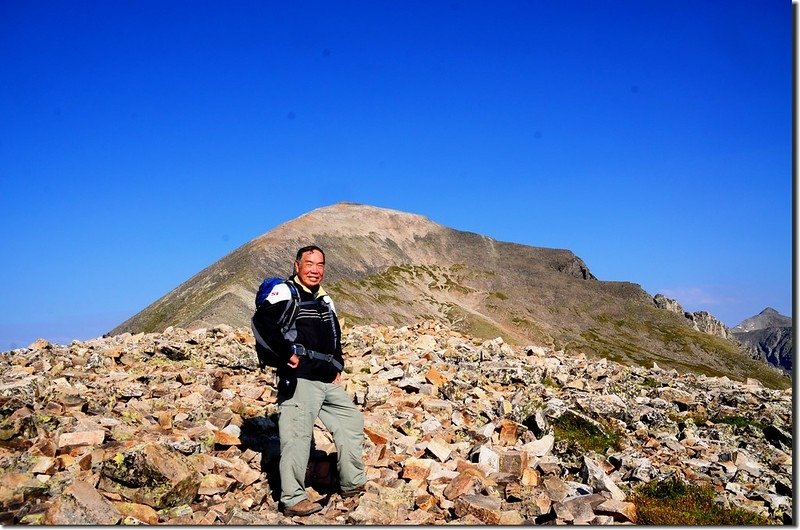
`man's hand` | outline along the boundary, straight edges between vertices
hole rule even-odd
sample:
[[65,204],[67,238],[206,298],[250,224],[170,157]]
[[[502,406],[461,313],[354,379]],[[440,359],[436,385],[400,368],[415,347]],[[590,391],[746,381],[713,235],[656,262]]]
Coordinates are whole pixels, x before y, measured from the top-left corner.
[[299,365],[299,358],[296,354],[292,354],[292,355],[287,364],[290,368],[297,368]]

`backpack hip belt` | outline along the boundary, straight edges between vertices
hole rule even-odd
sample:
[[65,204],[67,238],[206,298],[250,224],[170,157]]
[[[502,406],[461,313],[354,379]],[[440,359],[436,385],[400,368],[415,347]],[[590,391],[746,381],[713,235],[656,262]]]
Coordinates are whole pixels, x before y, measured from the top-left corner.
[[291,349],[292,353],[299,356],[306,356],[311,359],[327,361],[333,365],[337,370],[342,371],[343,369],[343,365],[337,361],[332,354],[325,354],[306,348],[301,344],[292,344]]

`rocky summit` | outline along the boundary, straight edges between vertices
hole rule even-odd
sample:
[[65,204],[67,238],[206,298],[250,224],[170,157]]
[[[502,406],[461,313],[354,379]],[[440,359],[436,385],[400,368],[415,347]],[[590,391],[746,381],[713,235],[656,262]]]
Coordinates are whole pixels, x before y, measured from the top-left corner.
[[342,382],[365,415],[367,484],[363,495],[343,499],[336,488],[335,448],[328,433],[318,424],[306,481],[309,498],[323,502],[324,510],[307,517],[286,517],[279,512],[277,405],[273,374],[258,371],[250,330],[219,326],[191,331],[170,327],[162,333],[129,333],[61,346],[39,340],[29,347],[3,353],[0,362],[0,516],[1,524],[98,525],[135,524],[196,525],[227,524],[397,525],[402,524],[627,524],[639,522],[638,487],[654,480],[676,478],[712,488],[717,505],[753,512],[772,524],[792,524],[792,391],[770,389],[753,379],[742,382],[658,367],[629,366],[545,346],[514,346],[499,339],[472,338],[441,322],[425,320],[403,327],[359,325],[344,328],[346,372]]

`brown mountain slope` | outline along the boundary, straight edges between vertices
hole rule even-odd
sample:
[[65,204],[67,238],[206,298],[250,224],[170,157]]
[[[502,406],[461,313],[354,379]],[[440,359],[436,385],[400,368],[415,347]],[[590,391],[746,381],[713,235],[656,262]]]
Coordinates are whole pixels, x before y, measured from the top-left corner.
[[490,338],[500,335],[517,344],[537,343],[651,366],[655,360],[660,366],[738,378],[757,377],[769,384],[788,385],[780,375],[745,355],[731,342],[692,330],[679,316],[655,307],[652,297],[637,285],[625,282],[597,281],[583,262],[569,250],[549,249],[495,241],[488,237],[443,227],[422,216],[363,205],[342,203],[312,211],[280,226],[246,244],[177,287],[110,333],[160,331],[169,326],[192,328],[224,323],[247,328],[254,308],[253,295],[264,275],[288,275],[297,248],[312,243],[324,248],[327,259],[326,284],[346,322],[367,322],[406,325],[425,317],[445,320],[476,336]]

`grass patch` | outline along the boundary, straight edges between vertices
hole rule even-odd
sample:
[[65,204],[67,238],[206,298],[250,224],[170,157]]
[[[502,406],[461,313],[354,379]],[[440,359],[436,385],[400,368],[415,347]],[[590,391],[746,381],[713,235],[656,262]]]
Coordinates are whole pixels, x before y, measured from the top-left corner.
[[160,332],[167,327],[163,324],[167,321],[167,314],[162,310],[157,310],[148,315],[147,320],[136,330],[146,333]]
[[479,316],[468,312],[457,306],[450,304],[444,304],[443,312],[446,316],[446,318],[455,330],[466,334],[478,339],[486,339],[490,340],[499,336],[512,345],[513,343],[500,328]]
[[745,428],[749,426],[755,427],[762,430],[766,427],[763,424],[757,421],[745,417],[732,415],[734,416],[718,416],[711,419],[712,422],[718,424],[726,424],[741,428]]
[[369,324],[371,322],[365,318],[351,313],[343,312],[339,312],[338,317],[342,326],[352,326]]
[[616,362],[624,362],[632,357],[635,358],[642,348],[636,344],[632,338],[628,341],[616,337],[603,335],[602,332],[592,328],[579,333],[582,341],[576,341],[575,348],[578,349],[585,348],[597,356],[604,357]]
[[557,440],[563,440],[570,444],[576,445],[582,452],[593,451],[599,454],[605,454],[608,448],[621,449],[621,435],[612,429],[608,425],[604,425],[600,422],[593,422],[569,412],[563,414],[553,422],[554,435]]
[[462,285],[453,281],[449,276],[445,276],[445,284],[444,288],[449,291],[454,291],[459,293],[463,295],[468,295],[477,291],[476,290]]
[[663,385],[662,384],[661,382],[653,378],[649,377],[645,377],[641,384],[642,386],[650,388],[659,388]]
[[769,522],[759,514],[736,508],[724,508],[714,502],[715,494],[713,489],[705,485],[688,484],[676,478],[666,480],[652,481],[637,488],[632,498],[637,508],[638,517],[637,524],[644,525],[674,525],[687,526],[710,525],[765,525]]
[[542,381],[542,385],[552,388],[556,388],[556,389],[561,387],[561,385],[557,383],[558,382],[548,375]]

